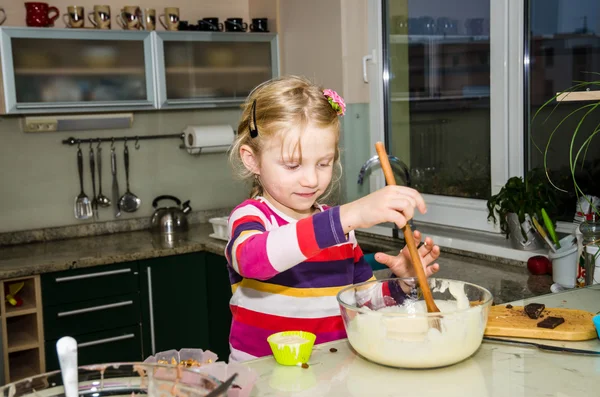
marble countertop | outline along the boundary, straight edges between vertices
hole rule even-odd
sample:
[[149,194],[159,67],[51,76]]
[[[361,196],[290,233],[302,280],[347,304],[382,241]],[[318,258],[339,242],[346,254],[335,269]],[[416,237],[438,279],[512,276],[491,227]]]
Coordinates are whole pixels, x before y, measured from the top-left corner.
[[226,242],[209,237],[213,227],[208,223],[201,223],[191,226],[187,236],[181,238],[172,244],[167,243],[159,237],[154,236],[147,230],[68,239],[0,247],[0,279],[5,279],[57,271],[116,263],[195,252],[202,251],[207,251],[223,255]]
[[[484,342],[473,356],[462,362],[445,368],[426,370],[410,370],[385,367],[365,360],[352,349],[346,339],[315,346],[307,368],[279,366],[271,356],[251,361],[246,364],[258,372],[259,378],[252,392],[251,396],[308,396],[312,397],[327,396],[383,396],[460,397],[468,396],[487,397],[527,397],[560,396],[568,397],[597,395],[600,376],[600,362],[598,356],[587,356],[564,353],[550,353],[531,348],[498,343]],[[548,307],[576,308],[596,312],[600,311],[600,286],[535,297],[535,302],[544,303]],[[561,344],[571,347],[600,351],[600,340],[583,342],[566,342]],[[522,304],[530,301],[520,301],[513,304]],[[337,352],[331,352],[329,348],[336,348]]]

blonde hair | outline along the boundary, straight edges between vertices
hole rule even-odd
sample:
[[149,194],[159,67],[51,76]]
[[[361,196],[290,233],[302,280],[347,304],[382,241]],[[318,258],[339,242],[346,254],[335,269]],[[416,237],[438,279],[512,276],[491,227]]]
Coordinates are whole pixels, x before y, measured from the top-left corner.
[[[340,130],[340,124],[339,117],[326,98],[323,93],[323,88],[316,85],[305,78],[297,76],[283,76],[266,82],[256,87],[250,94],[242,106],[243,111],[237,132],[237,137],[232,145],[229,156],[235,175],[251,184],[250,198],[263,195],[263,189],[257,176],[250,170],[245,167],[240,156],[240,147],[246,145],[250,147],[256,157],[259,158],[265,141],[274,137],[283,135],[293,129],[298,128],[303,129],[310,124],[318,128],[331,129],[336,132],[334,167],[334,178],[319,200],[324,200],[336,186],[341,176],[341,168],[339,148]],[[257,137],[252,137],[250,132],[251,128],[257,130]],[[301,157],[301,148],[299,142],[296,147]]]

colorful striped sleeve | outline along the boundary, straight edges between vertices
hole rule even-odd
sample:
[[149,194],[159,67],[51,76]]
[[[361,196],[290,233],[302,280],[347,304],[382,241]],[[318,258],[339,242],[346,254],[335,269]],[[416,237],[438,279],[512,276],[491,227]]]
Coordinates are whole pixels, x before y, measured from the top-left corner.
[[266,214],[250,202],[235,208],[229,219],[229,240],[226,251],[229,262],[235,271],[243,277],[264,280],[268,279],[316,255],[324,249],[347,241],[341,224],[339,207],[334,207],[304,219],[270,230],[266,230],[270,222]]

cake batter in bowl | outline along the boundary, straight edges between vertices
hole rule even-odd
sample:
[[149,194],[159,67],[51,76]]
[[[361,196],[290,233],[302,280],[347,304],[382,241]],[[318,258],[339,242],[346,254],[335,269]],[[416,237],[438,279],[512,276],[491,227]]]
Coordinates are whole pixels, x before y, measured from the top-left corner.
[[[481,344],[493,295],[486,289],[474,284],[449,279],[433,278],[428,279],[435,302],[442,313],[427,313],[426,306],[416,278],[375,280],[351,286],[340,291],[337,297],[348,338],[351,345],[360,355],[376,363],[394,367],[411,368],[436,368],[454,364],[471,356]],[[431,325],[432,319],[439,319],[441,326],[441,332]]]

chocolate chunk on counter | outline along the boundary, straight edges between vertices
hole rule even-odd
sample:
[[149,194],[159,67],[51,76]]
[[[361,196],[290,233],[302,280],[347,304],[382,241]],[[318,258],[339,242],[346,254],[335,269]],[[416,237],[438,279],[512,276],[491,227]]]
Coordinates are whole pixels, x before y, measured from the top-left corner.
[[507,304],[505,307],[508,309],[512,309],[514,307],[510,304]]
[[309,368],[309,365],[306,363],[302,363],[301,367],[305,369]]
[[333,353],[337,352],[337,349],[335,348],[330,348],[330,350],[329,351]]
[[542,313],[545,308],[545,304],[534,303],[530,303],[524,307],[524,311],[530,319],[538,319],[539,317]]
[[538,327],[550,329],[554,329],[555,328],[559,325],[565,322],[564,318],[560,317],[548,317],[538,323],[537,326]]

